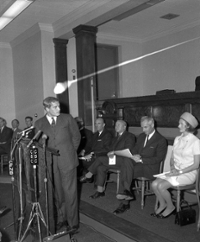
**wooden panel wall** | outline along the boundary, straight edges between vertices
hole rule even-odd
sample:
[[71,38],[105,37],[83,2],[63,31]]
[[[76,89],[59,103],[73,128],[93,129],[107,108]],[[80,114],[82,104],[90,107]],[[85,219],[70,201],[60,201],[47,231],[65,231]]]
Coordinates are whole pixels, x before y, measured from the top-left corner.
[[192,113],[200,121],[200,91],[196,91],[194,92],[190,92],[156,95],[138,97],[122,98],[105,100],[102,105],[98,109],[99,116],[103,116],[106,122],[107,126],[114,126],[115,121],[118,119],[122,119],[126,120],[129,126],[136,127],[140,127],[140,121],[141,117],[147,115],[152,116],[155,120],[158,127],[168,127],[170,128],[177,127],[178,121],[182,113],[186,111]]

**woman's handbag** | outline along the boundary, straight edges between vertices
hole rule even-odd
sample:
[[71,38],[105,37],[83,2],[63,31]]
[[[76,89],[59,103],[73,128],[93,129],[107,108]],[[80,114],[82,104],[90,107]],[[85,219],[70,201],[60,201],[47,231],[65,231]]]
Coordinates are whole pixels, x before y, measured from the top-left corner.
[[194,223],[196,222],[196,212],[187,202],[187,207],[183,208],[178,212],[176,214],[175,220],[175,224],[177,224],[181,226],[182,226]]

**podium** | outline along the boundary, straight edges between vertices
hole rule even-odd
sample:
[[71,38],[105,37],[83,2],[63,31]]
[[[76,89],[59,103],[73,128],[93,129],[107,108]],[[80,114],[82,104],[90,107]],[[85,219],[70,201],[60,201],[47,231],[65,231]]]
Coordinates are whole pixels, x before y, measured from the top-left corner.
[[[18,213],[14,217],[18,219],[15,222],[19,223],[18,230],[18,239],[20,239],[26,231],[29,221],[29,217],[32,209],[32,205],[37,201],[40,205],[42,213],[44,216],[45,221],[48,226],[45,226],[43,222],[40,223],[41,233],[42,238],[55,233],[54,204],[53,200],[54,200],[53,176],[52,171],[53,156],[58,156],[58,150],[46,147],[42,144],[34,142],[30,148],[26,148],[29,142],[28,140],[21,140],[17,146],[14,157],[14,175],[15,185],[17,188],[19,197],[16,202],[15,206],[20,208]],[[37,150],[38,159],[38,163],[35,169],[31,161],[30,156],[30,152],[33,147]],[[37,221],[33,220],[30,228],[31,232],[36,234],[38,233],[37,224],[36,226]],[[35,191],[35,177],[37,181],[37,187]],[[35,199],[35,192],[37,189],[37,199]]]

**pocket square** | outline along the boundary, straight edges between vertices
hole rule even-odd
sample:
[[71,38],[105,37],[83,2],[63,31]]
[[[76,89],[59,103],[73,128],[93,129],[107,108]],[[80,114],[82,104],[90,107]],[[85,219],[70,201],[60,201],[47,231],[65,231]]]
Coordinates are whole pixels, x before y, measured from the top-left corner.
[[102,141],[102,139],[98,139],[97,141]]
[[154,149],[156,147],[150,146],[151,149]]

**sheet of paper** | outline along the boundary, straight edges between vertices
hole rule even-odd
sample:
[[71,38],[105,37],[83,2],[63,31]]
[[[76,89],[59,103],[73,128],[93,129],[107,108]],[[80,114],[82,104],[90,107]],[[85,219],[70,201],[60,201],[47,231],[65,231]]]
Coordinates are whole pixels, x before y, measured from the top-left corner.
[[109,165],[116,165],[116,155],[115,155],[111,158],[110,156],[109,159]]
[[165,177],[165,175],[170,173],[170,171],[162,173],[158,174],[152,176],[157,177],[159,178],[160,177]]
[[129,149],[124,149],[126,150],[116,151],[115,150],[115,154],[121,156],[125,157],[130,158],[133,156],[130,151]]

